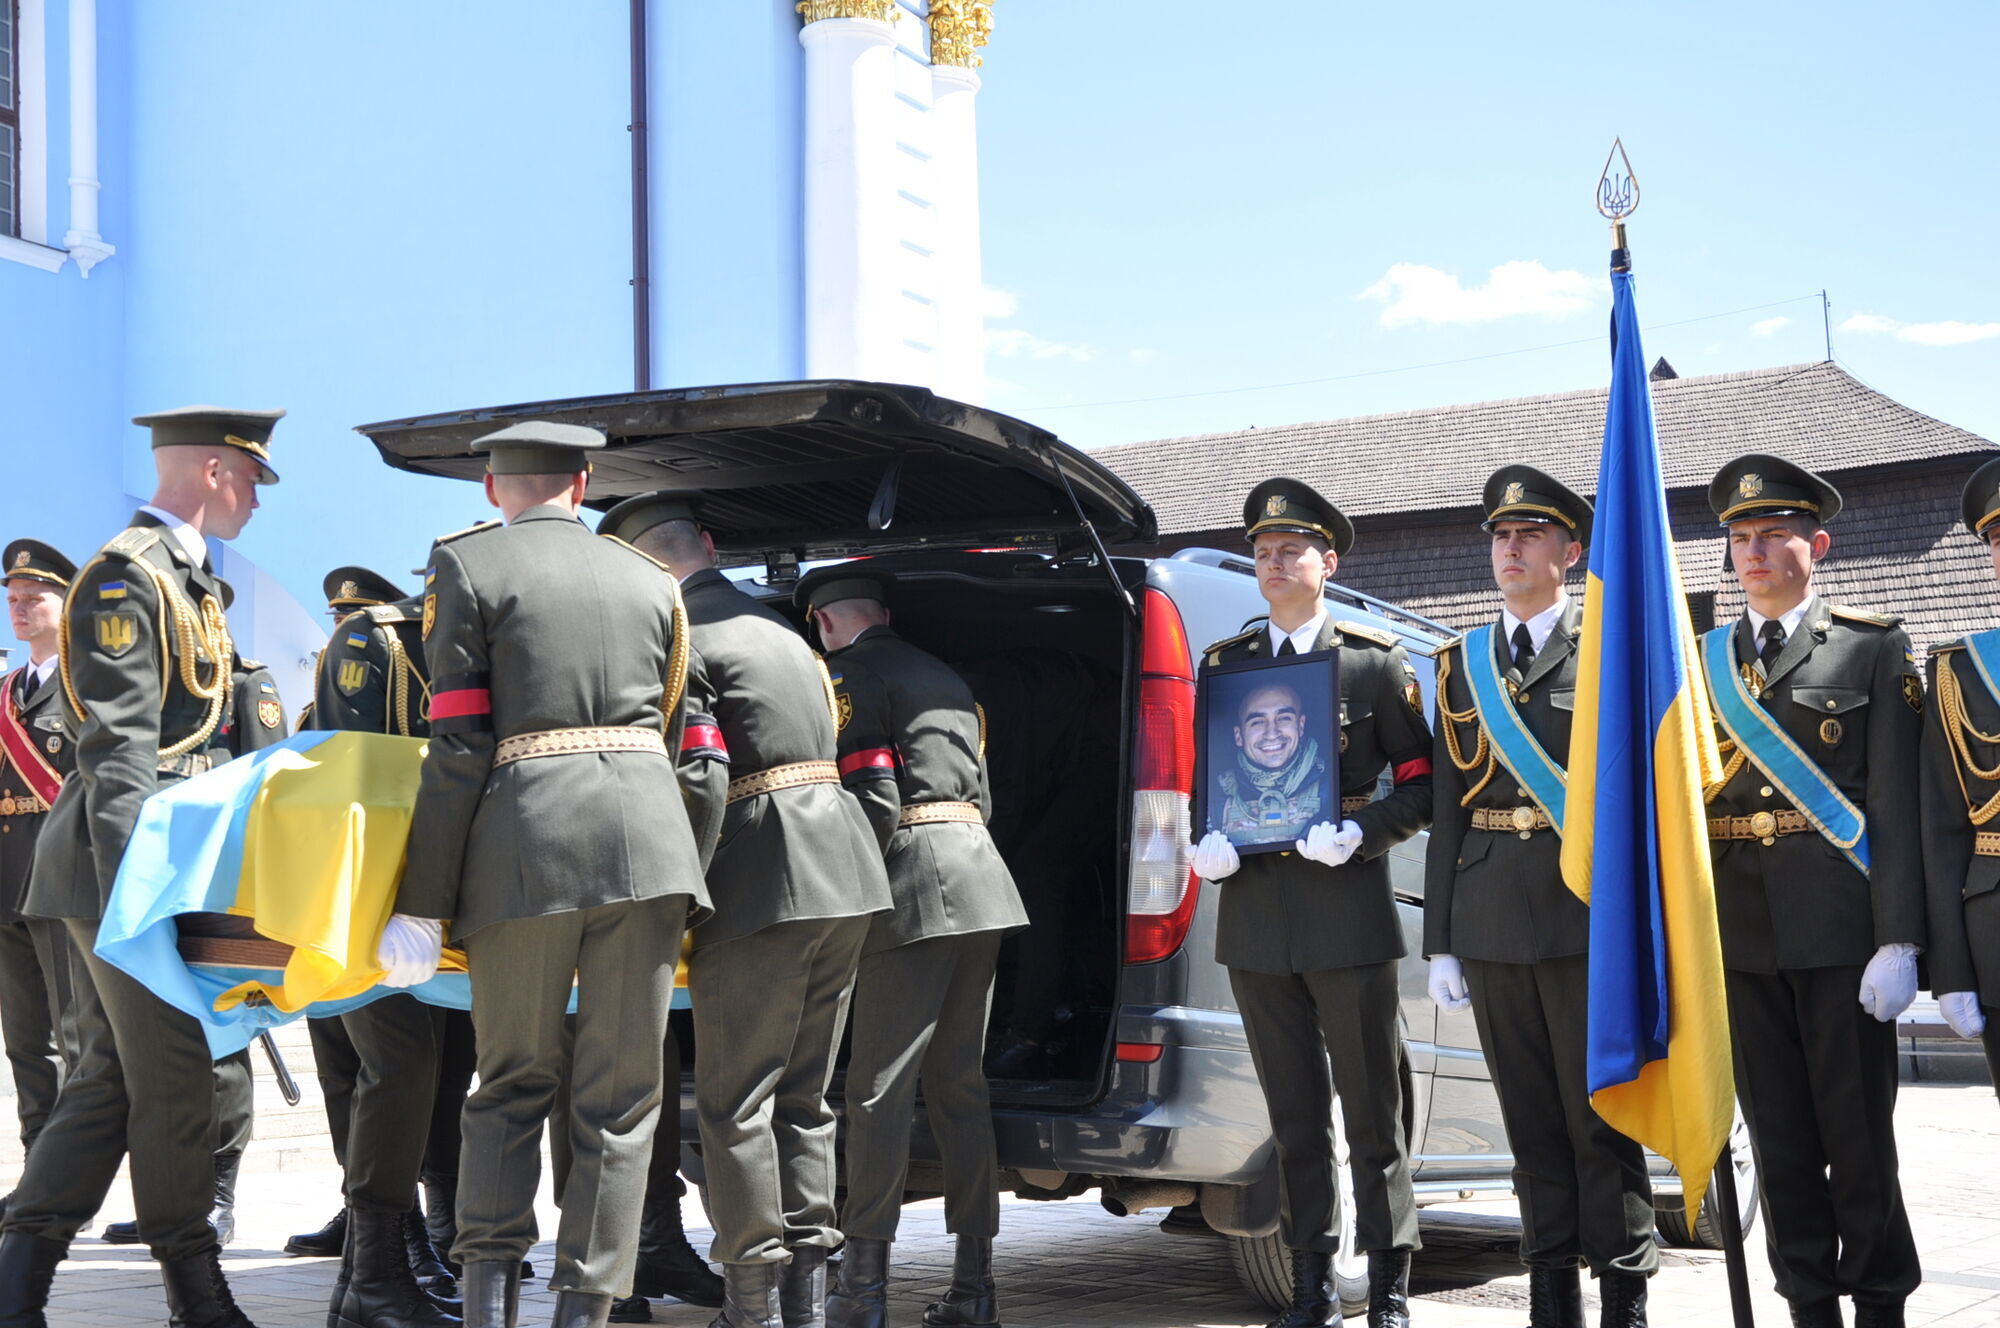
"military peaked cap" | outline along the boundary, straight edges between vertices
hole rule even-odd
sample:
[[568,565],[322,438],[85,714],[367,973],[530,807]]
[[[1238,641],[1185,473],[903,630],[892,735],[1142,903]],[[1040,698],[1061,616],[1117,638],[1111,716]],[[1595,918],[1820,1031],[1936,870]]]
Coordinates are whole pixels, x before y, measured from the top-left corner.
[[1482,504],[1486,514],[1482,527],[1489,530],[1501,521],[1525,521],[1566,526],[1575,540],[1587,543],[1594,511],[1590,502],[1543,471],[1525,464],[1503,466],[1491,475],[1484,486]]
[[16,578],[42,582],[66,590],[78,571],[76,565],[52,546],[34,539],[18,539],[6,546],[0,562],[4,562],[4,573],[0,579],[11,580]]
[[661,490],[625,499],[607,511],[597,526],[598,533],[631,543],[656,526],[672,521],[683,520],[698,523],[699,496]]
[[1965,525],[1978,538],[1985,539],[1992,528],[2000,522],[2000,456],[1979,467],[1968,480],[1962,493],[1962,512]]
[[1752,453],[1729,462],[1716,474],[1709,488],[1709,503],[1722,525],[1759,516],[1806,515],[1825,525],[1841,511],[1843,504],[1839,490],[1818,475],[1776,455]]
[[232,410],[203,405],[197,405],[132,418],[134,424],[151,430],[153,449],[171,446],[211,446],[236,448],[255,458],[260,464],[259,484],[277,484],[279,477],[270,464],[270,443],[276,423],[286,415],[286,410],[264,411]]
[[329,571],[323,580],[323,592],[330,610],[339,615],[358,609],[395,602],[406,598],[406,592],[381,575],[367,568],[358,566],[344,566]]
[[488,453],[488,471],[496,475],[519,474],[572,474],[589,468],[591,452],[606,447],[606,434],[586,426],[532,420],[521,422],[473,440],[472,450]]
[[886,604],[895,579],[892,573],[870,567],[856,560],[819,568],[801,578],[794,592],[794,603],[811,613],[836,602],[852,599],[867,599]]
[[1272,478],[1257,485],[1246,499],[1243,514],[1246,539],[1254,542],[1256,535],[1271,531],[1288,531],[1315,535],[1327,541],[1337,556],[1345,555],[1354,544],[1355,532],[1351,521],[1335,506],[1302,481],[1288,478]]

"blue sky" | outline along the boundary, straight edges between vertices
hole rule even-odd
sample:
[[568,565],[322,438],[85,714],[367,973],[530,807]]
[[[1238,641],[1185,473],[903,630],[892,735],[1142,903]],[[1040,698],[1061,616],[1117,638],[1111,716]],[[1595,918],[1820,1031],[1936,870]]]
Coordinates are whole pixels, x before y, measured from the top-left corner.
[[[1985,4],[1390,5],[1000,2],[980,97],[985,280],[992,291],[989,401],[1084,446],[1597,386],[1606,381],[1607,230],[1593,209],[1593,189],[1613,136],[1623,136],[1644,195],[1630,229],[1647,349],[1689,376],[1824,358],[1819,290],[1830,294],[1835,358],[1864,381],[1914,408],[2000,441],[2000,261],[1989,242],[2000,197],[1993,53],[2000,48],[2000,6]],[[1268,390],[1226,389],[1330,379]]]

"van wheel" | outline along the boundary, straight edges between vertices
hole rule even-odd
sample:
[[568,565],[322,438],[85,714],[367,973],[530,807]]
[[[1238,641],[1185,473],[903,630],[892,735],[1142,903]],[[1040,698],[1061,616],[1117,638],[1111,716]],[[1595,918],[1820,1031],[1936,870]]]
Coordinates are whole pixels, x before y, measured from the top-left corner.
[[[1338,1098],[1334,1102],[1335,1175],[1338,1212],[1336,1227],[1338,1250],[1333,1257],[1333,1279],[1336,1293],[1347,1313],[1365,1316],[1369,1295],[1366,1255],[1356,1249],[1353,1184],[1348,1147]],[[1292,1280],[1290,1252],[1278,1231],[1261,1237],[1228,1237],[1232,1265],[1242,1286],[1264,1306],[1280,1311],[1291,1303]]]
[[[1723,1213],[1716,1189],[1711,1185],[1705,1196],[1695,1224],[1690,1229],[1680,1195],[1657,1196],[1655,1200],[1656,1225],[1661,1238],[1668,1246],[1717,1250],[1724,1248]],[[1739,1112],[1734,1121],[1729,1139],[1729,1155],[1737,1188],[1739,1230],[1747,1236],[1756,1220],[1759,1200],[1759,1181],[1746,1127]]]

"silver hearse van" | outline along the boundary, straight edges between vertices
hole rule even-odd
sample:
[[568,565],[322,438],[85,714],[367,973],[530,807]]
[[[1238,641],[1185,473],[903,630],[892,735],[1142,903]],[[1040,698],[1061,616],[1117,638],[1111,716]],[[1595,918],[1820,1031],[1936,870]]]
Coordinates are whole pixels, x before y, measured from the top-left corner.
[[[1234,633],[1264,608],[1244,551],[1187,550],[1168,558],[1119,555],[1155,542],[1155,515],[1140,495],[1090,457],[1026,422],[906,386],[840,380],[683,389],[470,409],[362,427],[393,468],[473,480],[485,469],[471,439],[527,417],[590,425],[610,436],[590,481],[591,507],[663,487],[702,495],[702,518],[736,577],[796,622],[789,595],[802,564],[845,557],[878,557],[898,571],[897,630],[962,670],[988,713],[994,831],[1035,924],[1006,943],[987,1054],[1004,1188],[1031,1199],[1060,1200],[1095,1190],[1114,1214],[1180,1208],[1228,1240],[1243,1284],[1269,1306],[1286,1304],[1290,1271],[1277,1233],[1275,1148],[1240,1019],[1212,947],[1219,886],[1194,879],[1188,867],[1196,682],[1201,646]],[[1425,835],[1393,849],[1392,873],[1412,952],[1403,969],[1402,1012],[1410,1075],[1407,1123],[1420,1202],[1509,1193],[1511,1159],[1470,1014],[1441,1015],[1428,999],[1420,943]],[[1430,655],[1446,628],[1338,584],[1326,591],[1336,616],[1398,633],[1432,698]],[[1655,1161],[1661,1232],[1670,1243],[1720,1244],[1710,1217],[1691,1230],[1679,1210],[1679,1179]],[[942,1175],[920,1110],[910,1182],[912,1197],[939,1192]],[[1336,1266],[1344,1299],[1366,1302],[1365,1262],[1345,1240]],[[1740,1129],[1735,1152],[1747,1226],[1757,1193]],[[701,1176],[690,1086],[684,1090],[689,1173]],[[1261,475],[1244,472],[1215,482],[1246,491]]]

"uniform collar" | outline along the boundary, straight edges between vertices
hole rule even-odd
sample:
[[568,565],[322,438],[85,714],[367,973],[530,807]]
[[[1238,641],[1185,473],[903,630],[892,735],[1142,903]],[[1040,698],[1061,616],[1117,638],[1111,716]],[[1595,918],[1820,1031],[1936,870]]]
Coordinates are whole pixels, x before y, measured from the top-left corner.
[[1316,648],[1319,637],[1327,622],[1328,612],[1323,605],[1312,619],[1295,631],[1288,633],[1277,627],[1274,622],[1266,622],[1270,648],[1274,655],[1281,649],[1285,640],[1290,639],[1296,654],[1310,653]]
[[57,669],[59,662],[59,655],[53,653],[39,664],[31,662],[25,666],[28,675],[32,682],[31,691],[45,685]]
[[[1785,641],[1790,642],[1797,632],[1813,603],[1815,597],[1809,595],[1778,619],[1785,632]],[[1770,620],[1752,609],[1746,607],[1746,615],[1750,624],[1753,642],[1759,640],[1765,622]]]
[[558,520],[580,524],[580,518],[559,507],[545,503],[534,505],[522,511],[507,524],[511,526],[534,520]]
[[1503,606],[1502,617],[1504,632],[1511,653],[1512,638],[1516,628],[1524,624],[1528,627],[1533,652],[1539,655],[1550,635],[1569,607],[1569,597],[1565,594],[1559,596],[1555,604],[1526,620],[1519,619]]
[[169,534],[179,546],[193,565],[198,568],[206,568],[208,553],[206,541],[198,529],[178,516],[149,504],[141,507],[139,511],[157,521]]

